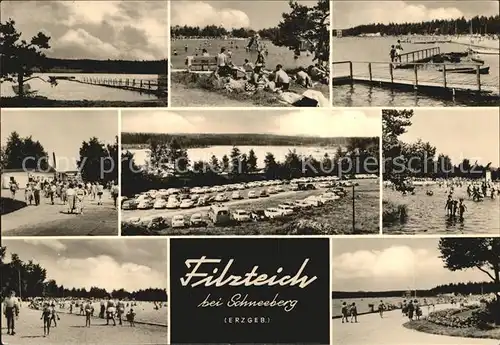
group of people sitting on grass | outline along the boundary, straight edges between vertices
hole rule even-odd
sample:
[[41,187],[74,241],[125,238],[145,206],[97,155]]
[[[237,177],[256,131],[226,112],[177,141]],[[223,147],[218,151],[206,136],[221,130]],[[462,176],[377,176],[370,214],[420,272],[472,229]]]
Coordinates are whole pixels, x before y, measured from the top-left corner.
[[214,75],[220,78],[225,77],[230,77],[237,80],[242,79],[247,81],[245,88],[248,92],[257,89],[266,89],[270,91],[288,91],[292,81],[301,86],[307,88],[313,87],[316,81],[326,84],[328,83],[328,72],[320,67],[320,64],[312,65],[307,68],[299,67],[291,77],[284,69],[282,65],[278,64],[273,71],[266,70],[266,59],[263,51],[259,50],[255,63],[251,63],[247,58],[242,66],[235,65],[231,60],[231,56],[227,53],[226,48],[223,47],[217,57],[217,68]]

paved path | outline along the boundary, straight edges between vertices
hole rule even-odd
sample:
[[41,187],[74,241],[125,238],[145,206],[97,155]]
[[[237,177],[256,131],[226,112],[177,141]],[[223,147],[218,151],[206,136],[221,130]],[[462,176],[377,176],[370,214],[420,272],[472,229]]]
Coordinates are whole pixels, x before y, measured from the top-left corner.
[[137,324],[134,328],[127,325],[121,326],[106,326],[104,320],[94,318],[92,327],[89,328],[85,327],[85,318],[80,316],[65,314],[60,314],[60,319],[56,328],[51,328],[51,334],[47,337],[43,337],[43,325],[40,319],[41,311],[24,308],[21,311],[19,319],[16,324],[16,335],[12,336],[6,334],[6,324],[5,319],[2,319],[2,331],[1,333],[2,345],[47,345],[51,344],[69,345],[73,344],[77,345],[120,345],[163,344],[167,344],[167,327],[148,326]]
[[[16,211],[1,216],[1,232],[2,236],[57,236],[114,235],[118,235],[118,213],[113,204],[113,200],[109,198],[109,193],[105,192],[103,196],[103,205],[97,205],[96,201],[85,199],[84,214],[82,215],[69,214],[63,213],[66,209],[57,199],[55,205],[51,205],[49,199],[42,197],[41,202],[39,206],[28,206]],[[20,199],[22,196],[20,192],[16,198]]]
[[[499,345],[499,340],[491,339],[482,339],[464,338],[436,335],[417,331],[406,328],[402,325],[409,320],[401,314],[401,309],[384,313],[384,317],[382,320],[378,313],[364,315],[358,316],[358,324],[354,324],[348,323],[342,324],[340,319],[333,319],[333,344],[336,345],[436,345]],[[438,305],[435,310],[450,308],[450,305]],[[425,317],[427,313],[427,307],[422,308]]]

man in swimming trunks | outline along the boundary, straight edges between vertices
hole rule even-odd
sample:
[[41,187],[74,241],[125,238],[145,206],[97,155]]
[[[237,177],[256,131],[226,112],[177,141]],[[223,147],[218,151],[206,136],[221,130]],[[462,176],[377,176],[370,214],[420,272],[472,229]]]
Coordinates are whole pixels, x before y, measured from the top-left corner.
[[275,74],[275,78],[274,82],[275,82],[277,88],[282,89],[280,90],[285,91],[289,90],[290,82],[290,78],[287,73],[283,70],[283,66],[279,63],[276,67]]

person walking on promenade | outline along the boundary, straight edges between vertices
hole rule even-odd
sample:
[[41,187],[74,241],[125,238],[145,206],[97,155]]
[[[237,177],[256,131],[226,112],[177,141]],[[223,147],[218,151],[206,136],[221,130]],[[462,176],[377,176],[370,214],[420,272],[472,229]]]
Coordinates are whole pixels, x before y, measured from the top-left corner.
[[378,307],[378,311],[381,318],[383,318],[383,313],[385,309],[385,305],[381,299],[380,302],[380,303]]
[[351,319],[351,323],[353,322],[357,323],[358,322],[357,317],[358,313],[357,311],[357,307],[355,303],[356,302],[353,302],[350,309]]
[[15,328],[15,319],[17,319],[19,315],[20,302],[19,301],[15,294],[15,291],[11,291],[10,295],[4,299],[3,306],[4,304],[4,309],[3,314],[5,315],[7,322],[7,334],[12,335],[16,335]]
[[348,307],[346,302],[343,302],[342,309],[341,308],[342,318],[342,323],[347,322],[345,323],[349,323],[349,317],[348,319],[349,313]]

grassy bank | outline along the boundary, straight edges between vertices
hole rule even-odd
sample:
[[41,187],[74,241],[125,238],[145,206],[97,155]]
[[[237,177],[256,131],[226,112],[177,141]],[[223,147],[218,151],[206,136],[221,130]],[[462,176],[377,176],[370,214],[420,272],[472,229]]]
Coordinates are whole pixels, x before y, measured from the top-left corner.
[[129,107],[165,107],[169,104],[166,99],[162,99],[146,101],[135,101],[131,102],[125,101],[101,101],[79,100],[55,100],[39,97],[26,98],[10,97],[1,97],[0,102],[0,106],[3,108],[19,108],[34,107],[41,108],[45,107],[49,108],[54,107],[114,107],[118,108]]
[[[232,106],[231,101],[236,101],[245,103],[241,105],[272,107],[283,107],[292,106],[283,103],[278,99],[276,94],[271,92],[260,90],[253,92],[248,92],[236,90],[228,91],[223,84],[211,78],[209,74],[199,74],[183,72],[171,73],[172,90],[173,89],[172,97],[175,98],[175,93],[180,92],[184,89],[200,89],[211,92],[218,95],[222,95],[228,99],[228,104],[218,104],[224,106]],[[301,94],[307,89],[292,83],[289,90]],[[329,89],[327,85],[321,85],[313,89],[321,92],[328,98]],[[213,103],[208,100],[204,100],[208,103]],[[174,102],[174,106],[179,106]]]
[[422,320],[416,320],[405,323],[404,327],[414,330],[427,333],[446,336],[450,336],[470,338],[477,338],[500,339],[500,326],[489,330],[481,330],[477,328],[473,327],[463,328],[457,328],[441,326],[431,322],[424,319]]

